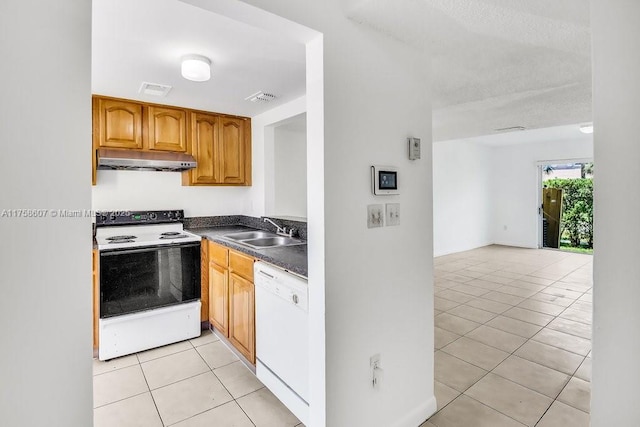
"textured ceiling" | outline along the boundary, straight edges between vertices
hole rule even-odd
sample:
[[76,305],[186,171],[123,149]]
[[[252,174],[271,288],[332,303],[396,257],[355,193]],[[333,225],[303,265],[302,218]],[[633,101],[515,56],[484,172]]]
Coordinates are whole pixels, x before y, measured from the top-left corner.
[[[92,89],[94,93],[245,116],[253,116],[304,95],[305,91],[305,46],[277,35],[176,0],[92,0]],[[212,79],[206,82],[194,82],[183,79],[180,74],[180,60],[183,55],[194,53],[206,56],[212,60]],[[143,81],[173,86],[167,97],[161,98],[139,94],[138,89]],[[259,91],[275,94],[279,98],[268,103],[256,103],[245,101],[246,97]]]
[[433,75],[433,113],[434,141],[490,134],[501,128],[521,126],[531,129],[591,121],[591,76],[590,51],[589,0],[346,0],[350,18],[417,48],[417,54],[428,54],[432,57]]

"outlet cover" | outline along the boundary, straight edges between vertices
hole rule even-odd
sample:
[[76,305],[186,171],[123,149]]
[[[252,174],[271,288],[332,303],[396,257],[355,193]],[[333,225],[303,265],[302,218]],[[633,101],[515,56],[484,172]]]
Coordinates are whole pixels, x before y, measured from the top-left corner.
[[368,228],[372,228],[381,227],[384,225],[384,205],[380,204],[367,205],[367,224]]
[[386,206],[386,226],[396,226],[400,224],[400,203],[387,203]]

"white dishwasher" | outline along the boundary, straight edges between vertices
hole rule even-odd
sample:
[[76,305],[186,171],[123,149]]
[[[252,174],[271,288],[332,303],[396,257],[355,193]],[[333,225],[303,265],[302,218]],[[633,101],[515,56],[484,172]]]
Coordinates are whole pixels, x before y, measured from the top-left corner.
[[308,331],[308,289],[306,280],[271,265],[257,261],[254,265],[256,348],[256,375],[289,409],[304,424],[308,424],[308,378],[309,374]]

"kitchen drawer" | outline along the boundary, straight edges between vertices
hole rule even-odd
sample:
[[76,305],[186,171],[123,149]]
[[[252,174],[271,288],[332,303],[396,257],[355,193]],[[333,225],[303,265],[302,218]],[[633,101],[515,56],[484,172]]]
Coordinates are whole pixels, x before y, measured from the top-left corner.
[[229,265],[230,271],[252,282],[253,282],[253,267],[254,259],[248,256],[241,253],[230,250],[229,253]]
[[221,267],[227,268],[229,260],[229,250],[225,247],[216,243],[209,241],[208,245],[209,247],[209,260],[211,260]]

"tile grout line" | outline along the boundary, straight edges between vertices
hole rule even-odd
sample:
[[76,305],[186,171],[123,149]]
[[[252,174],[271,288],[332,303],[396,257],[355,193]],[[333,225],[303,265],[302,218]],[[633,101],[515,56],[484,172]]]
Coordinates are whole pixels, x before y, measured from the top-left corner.
[[[573,377],[574,379],[576,373],[582,364],[587,357],[586,355],[583,360],[578,366],[573,373],[573,374],[570,375],[569,379],[564,385],[560,391],[552,401],[548,408],[545,411],[536,423],[534,427],[538,425],[542,419],[553,405],[558,399],[559,397],[566,388]],[[562,403],[572,408],[579,410],[582,410],[573,406],[560,401]]]
[[142,374],[148,389],[148,392],[152,400],[155,409],[159,419],[160,419],[162,425],[165,426],[165,423],[159,411],[159,409],[156,402],[145,374],[143,367],[142,369],[142,364],[139,359],[137,354],[136,352],[136,357],[138,360],[140,369],[142,372]]
[[146,393],[150,393],[150,391],[148,390],[138,393],[119,399],[113,401],[99,406],[94,407],[93,410],[106,407],[107,406],[121,402],[128,399],[136,397],[142,395]]
[[[214,370],[206,361],[200,353],[196,350],[198,354],[204,362],[209,368],[212,373],[222,386],[229,395],[234,403],[237,405],[247,418],[255,427],[256,425],[253,420],[246,412],[242,406],[238,403],[236,398],[227,387],[223,382],[216,374]],[[230,363],[219,367],[214,369],[217,369],[228,366],[234,363],[238,362],[243,363],[238,359]],[[264,388],[264,384],[260,389],[254,391],[246,394],[240,397],[240,398],[245,396],[249,394]],[[212,334],[214,333],[210,331]]]
[[[562,331],[558,331],[552,328],[549,328],[550,324],[560,317],[566,310],[570,308],[592,289],[592,285],[589,288],[582,292],[578,292],[576,293],[582,294],[576,298],[570,298],[574,301],[570,305],[566,307],[562,306],[563,309],[556,315],[545,313],[539,312],[535,310],[529,310],[536,313],[538,313],[552,317],[552,319],[543,326],[534,324],[524,321],[520,319],[515,319],[541,328],[538,332],[532,336],[526,339],[525,342],[512,351],[508,356],[492,369],[488,371],[479,379],[471,385],[461,393],[454,399],[442,408],[435,413],[437,413],[441,411],[454,401],[457,400],[460,395],[464,395],[470,398],[472,398],[464,393],[484,378],[490,373],[499,376],[504,379],[513,383],[521,386],[526,389],[551,399],[550,404],[542,414],[536,423],[536,426],[548,411],[553,404],[568,385],[572,378],[574,378],[576,373],[588,357],[588,355],[581,355],[565,349],[551,345],[551,347],[574,354],[578,355],[582,357],[582,361],[576,367],[572,374],[567,374],[563,372],[553,369],[532,361],[525,359],[532,363],[539,365],[568,376],[569,378],[563,386],[555,397],[556,398],[551,398],[527,387],[512,381],[509,379],[502,376],[493,372],[501,364],[510,357],[515,355],[515,354],[522,346],[526,345],[529,341],[540,342],[533,339],[538,333],[547,328],[553,331],[566,334],[574,337],[584,339],[588,339]],[[493,345],[482,343],[473,339],[472,337],[468,337],[467,335],[479,328],[481,326],[485,325],[493,319],[498,316],[504,316],[504,314],[507,311],[514,307],[518,307],[522,309],[528,310],[530,309],[518,306],[521,304],[525,301],[547,289],[558,282],[562,279],[565,278],[588,263],[585,264],[575,269],[563,276],[559,279],[555,281],[541,289],[529,297],[526,298],[521,302],[515,305],[503,303],[506,305],[510,305],[512,307],[499,314],[491,313],[496,315],[493,318],[488,320],[487,322],[481,323],[481,325],[467,332],[451,342],[445,345],[441,348],[434,351],[443,351],[443,353],[476,367],[483,369],[483,368],[476,365],[467,361],[450,354],[442,350],[447,346],[459,340],[460,338],[465,337],[474,341],[488,346],[497,350],[504,351],[503,349],[495,347]],[[464,303],[458,303],[458,301],[453,301],[459,304],[457,306],[441,312],[443,313],[447,313],[452,316],[460,317],[462,319],[466,320],[470,320],[456,315],[448,312],[462,305],[465,305],[472,301],[476,300],[487,294],[488,292],[484,294],[476,296],[471,300]],[[544,301],[539,301],[541,302],[561,307],[557,305],[550,302]],[[451,331],[444,328],[440,328],[448,332],[458,334],[457,332]],[[525,274],[525,276],[536,272],[545,268],[544,266],[542,269],[532,271],[531,273]],[[500,413],[503,413],[485,404],[482,404]],[[507,333],[511,332],[501,330],[497,328],[492,328]],[[575,408],[571,405],[567,405],[570,407],[579,410],[582,410],[578,408]],[[511,334],[521,338],[525,338],[520,336],[516,334]],[[575,320],[573,322],[585,324],[581,322],[576,322]],[[569,289],[565,289],[574,292],[577,292]],[[539,342],[542,344],[549,345],[549,344]],[[440,298],[448,299],[444,297],[440,297]],[[565,319],[570,321],[573,319]],[[509,316],[505,316],[505,317],[512,318]],[[449,272],[451,273],[455,274],[455,272]],[[459,291],[463,294],[465,292]],[[459,391],[454,389],[457,393]],[[472,284],[467,286],[473,286]],[[497,289],[496,292],[500,292]],[[477,309],[477,307],[473,307]],[[506,414],[502,414],[506,416]]]

